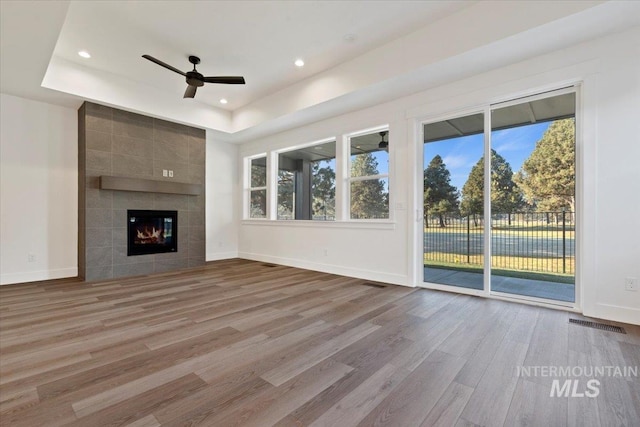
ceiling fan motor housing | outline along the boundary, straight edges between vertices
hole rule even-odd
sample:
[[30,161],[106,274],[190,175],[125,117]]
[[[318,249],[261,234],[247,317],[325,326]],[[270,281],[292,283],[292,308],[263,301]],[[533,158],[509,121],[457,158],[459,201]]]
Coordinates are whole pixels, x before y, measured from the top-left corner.
[[188,71],[190,72],[186,72],[186,83],[189,85],[193,86],[200,87],[204,85],[204,76],[201,74],[197,72],[193,71]]

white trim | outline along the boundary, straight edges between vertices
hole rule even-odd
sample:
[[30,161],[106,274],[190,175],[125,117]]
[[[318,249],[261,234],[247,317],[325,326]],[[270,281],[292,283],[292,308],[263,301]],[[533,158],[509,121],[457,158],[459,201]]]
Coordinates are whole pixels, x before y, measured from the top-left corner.
[[588,315],[591,317],[606,319],[629,324],[640,325],[640,309],[609,304],[597,303],[595,313]]
[[308,148],[332,142],[337,142],[337,137],[329,137],[327,138],[323,138],[312,142],[304,143],[292,146],[288,146],[285,148],[276,149],[271,151],[280,154],[301,149]]
[[[266,190],[267,199],[269,196],[268,186],[251,187],[251,168],[252,160],[256,159],[265,158],[266,167],[265,167],[267,175],[266,179],[268,180],[268,157],[266,153],[253,154],[255,155],[245,156],[242,159],[242,166],[243,170],[242,173],[243,183],[242,206],[242,219],[250,219],[251,211],[250,213],[251,193],[253,191],[257,191]],[[267,201],[267,210],[266,214],[268,215],[268,200]]]
[[506,294],[510,296],[503,296],[499,294],[491,294],[488,298],[502,301],[513,302],[534,306],[543,307],[557,310],[577,313],[581,313],[580,310],[572,306],[559,304],[557,302],[549,303],[544,300],[538,300],[534,298],[525,299],[523,298],[515,298],[508,294]]
[[583,294],[583,277],[582,266],[588,264],[584,261],[583,252],[584,245],[583,241],[585,236],[583,222],[585,215],[584,198],[584,181],[585,175],[583,171],[586,170],[584,156],[585,149],[584,148],[583,131],[584,123],[583,96],[583,82],[575,84],[573,88],[575,95],[575,130],[574,137],[575,187],[574,238],[575,243],[574,248],[575,253],[574,270],[574,298],[575,302],[574,307],[582,312],[584,307]]
[[282,265],[309,270],[321,272],[374,281],[409,287],[413,287],[410,283],[407,276],[352,268],[333,265],[280,257],[268,255],[243,252],[238,253],[239,258]]
[[391,230],[396,228],[396,223],[385,220],[362,220],[342,221],[304,220],[281,220],[273,221],[265,219],[246,219],[242,221],[242,225],[263,226],[305,227],[326,228],[341,228],[364,229],[389,229]]
[[349,140],[352,138],[371,134],[383,131],[389,131],[390,124],[385,124],[365,129],[347,133],[346,132],[343,136],[347,138]]
[[[423,195],[424,191],[423,184],[424,155],[423,151],[424,147],[424,124],[417,119],[411,119],[407,131],[408,134],[407,139],[408,143],[407,156],[412,159],[406,159],[410,169],[408,176],[408,183],[415,191],[409,191],[408,200],[407,231],[408,229],[408,246],[407,253],[409,257],[408,264],[408,270],[411,277],[412,281],[416,286],[424,281],[423,228],[424,230],[423,211]],[[411,177],[413,177],[413,186],[412,184]]]
[[73,278],[78,277],[78,267],[70,267],[68,268],[50,270],[44,270],[28,272],[14,273],[9,273],[0,275],[0,285],[4,285],[17,284],[40,281],[67,278]]
[[232,251],[228,252],[224,252],[214,253],[216,252],[207,253],[206,256],[205,260],[206,262],[230,259],[238,258],[238,252],[236,251]]
[[[445,114],[432,115],[421,118],[413,118],[415,140],[414,151],[417,160],[412,164],[416,169],[414,174],[415,196],[423,186],[421,173],[424,168],[424,125],[458,117],[484,113],[484,185],[487,190],[491,185],[491,122],[493,110],[536,100],[549,98],[569,93],[575,93],[576,99],[575,113],[576,131],[575,137],[576,175],[576,258],[574,303],[542,299],[523,295],[495,292],[491,291],[491,197],[484,197],[484,209],[483,252],[484,257],[483,274],[483,291],[466,288],[430,283],[425,281],[423,270],[423,229],[416,226],[409,226],[409,232],[413,232],[414,244],[410,245],[410,253],[415,261],[409,266],[415,277],[413,283],[419,287],[501,299],[512,301],[531,303],[535,305],[552,306],[579,312],[583,308],[580,281],[582,275],[579,267],[584,264],[581,259],[582,237],[584,208],[581,201],[583,187],[582,136],[583,119],[581,81],[574,79],[559,84],[548,85],[543,89],[529,89],[517,95],[503,95],[495,101],[481,104],[481,106],[457,109]],[[414,205],[421,203],[418,196],[414,201]],[[414,209],[417,213],[422,211],[422,207]]]
[[418,287],[432,290],[436,290],[469,295],[485,297],[490,297],[483,290],[473,289],[474,288],[459,287],[451,285],[440,284],[436,283],[428,282],[424,282],[420,284],[419,283]]
[[277,220],[278,198],[278,189],[277,185],[278,171],[278,153],[273,151],[269,151],[266,161],[267,185],[266,216],[266,218],[270,220]]
[[395,217],[395,209],[393,209],[395,198],[394,192],[391,191],[392,185],[392,170],[395,171],[394,161],[392,159],[392,154],[396,151],[390,142],[387,149],[388,165],[388,174],[382,174],[352,177],[351,174],[351,139],[360,136],[368,135],[383,131],[387,132],[388,141],[391,141],[391,133],[390,124],[384,125],[349,133],[343,135],[345,147],[343,149],[343,154],[346,160],[345,177],[346,208],[343,213],[347,215],[342,219],[355,222],[364,221],[372,221],[365,219],[355,219],[351,218],[351,183],[377,179],[387,179],[388,190],[389,194],[388,200],[389,204],[387,213],[390,221],[394,221]]
[[491,105],[486,105],[483,112],[484,126],[483,132],[484,134],[484,173],[483,204],[483,257],[484,261],[483,270],[483,290],[486,295],[491,294],[491,269],[492,251],[491,245],[492,241],[491,226],[491,199],[490,195],[491,187],[491,174],[492,170],[491,165],[492,160],[491,151],[492,124]]
[[348,137],[343,134],[340,138],[336,139],[336,174],[335,213],[337,221],[345,221],[349,219],[350,193],[350,186],[346,184],[350,174],[349,171],[349,148],[350,146]]
[[469,288],[459,287],[425,282],[417,286],[418,288],[455,293],[459,294],[483,297],[485,298],[509,302],[514,302],[527,305],[542,307],[564,311],[579,313],[581,312],[574,307],[561,304],[555,302],[547,302],[547,300],[534,298],[530,299],[519,298],[515,298],[510,294],[493,293],[487,294],[483,291]]
[[369,175],[356,177],[352,177],[349,179],[350,183],[354,182],[370,180],[384,179],[388,179],[389,178],[389,174],[380,174],[376,175]]
[[543,304],[548,305],[553,305],[565,308],[575,309],[575,303],[557,300],[542,298],[519,294],[506,292],[492,291],[491,295],[505,299],[518,301],[524,300]]

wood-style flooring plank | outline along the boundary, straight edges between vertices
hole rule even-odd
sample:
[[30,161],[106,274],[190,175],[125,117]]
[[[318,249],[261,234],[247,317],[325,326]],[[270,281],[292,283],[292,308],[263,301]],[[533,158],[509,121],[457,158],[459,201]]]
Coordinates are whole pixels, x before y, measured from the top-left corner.
[[88,283],[74,278],[0,287],[0,426],[118,426],[147,427],[170,426],[310,426],[509,426],[518,425],[571,426],[632,426],[640,417],[640,381],[635,377],[600,378],[600,394],[593,398],[549,398],[552,377],[518,376],[517,369],[524,366],[636,366],[640,361],[640,326],[624,325],[627,335],[567,324],[569,318],[584,318],[577,314],[457,294],[387,285],[368,287],[365,280],[238,259],[215,262],[182,271]]

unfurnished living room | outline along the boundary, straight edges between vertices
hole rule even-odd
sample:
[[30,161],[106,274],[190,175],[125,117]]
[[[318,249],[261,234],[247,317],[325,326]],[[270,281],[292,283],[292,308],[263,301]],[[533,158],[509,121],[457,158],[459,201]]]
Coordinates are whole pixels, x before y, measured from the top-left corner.
[[640,167],[640,2],[626,1],[1,1],[0,188],[0,426],[391,426],[395,427],[532,426],[640,426]]

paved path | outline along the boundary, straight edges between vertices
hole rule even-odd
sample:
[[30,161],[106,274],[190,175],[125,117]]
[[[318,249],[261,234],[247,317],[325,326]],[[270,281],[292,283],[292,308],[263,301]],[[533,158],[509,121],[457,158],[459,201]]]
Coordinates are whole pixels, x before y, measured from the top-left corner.
[[[575,302],[575,285],[535,280],[525,279],[494,275],[492,275],[492,291],[514,294],[567,302]],[[425,282],[449,285],[473,289],[483,289],[483,274],[436,268],[424,267],[424,278]]]

